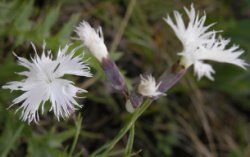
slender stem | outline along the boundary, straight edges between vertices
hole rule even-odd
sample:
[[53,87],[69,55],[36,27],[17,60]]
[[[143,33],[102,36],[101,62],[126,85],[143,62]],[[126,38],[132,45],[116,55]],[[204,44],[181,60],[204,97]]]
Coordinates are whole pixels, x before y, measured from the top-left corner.
[[135,130],[135,123],[131,128],[129,134],[129,139],[128,137],[127,145],[125,150],[124,157],[130,157],[131,155],[131,153],[133,149],[134,138]]
[[81,128],[82,120],[81,116],[79,115],[76,122],[76,132],[72,146],[69,154],[69,157],[72,157],[73,155],[73,153],[74,151],[79,137]]
[[14,135],[13,135],[11,139],[10,138],[8,142],[7,140],[7,144],[6,144],[4,149],[3,149],[1,153],[1,157],[7,157],[13,146],[17,141],[19,139],[24,127],[24,126],[22,123],[18,128]]
[[144,112],[150,105],[152,101],[153,100],[147,99],[140,108],[137,109],[132,115],[130,119],[120,131],[114,139],[108,143],[101,147],[90,155],[90,157],[96,157],[97,155],[98,154],[104,150],[106,150],[99,156],[106,156],[110,150],[114,149],[113,148],[130,129],[134,124],[136,121]]

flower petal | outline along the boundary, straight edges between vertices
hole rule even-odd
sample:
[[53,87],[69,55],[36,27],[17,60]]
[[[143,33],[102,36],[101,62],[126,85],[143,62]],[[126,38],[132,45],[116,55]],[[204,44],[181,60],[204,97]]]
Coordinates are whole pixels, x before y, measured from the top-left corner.
[[72,82],[64,79],[58,79],[54,81],[51,84],[49,93],[50,97],[50,100],[52,105],[51,108],[53,111],[55,115],[58,119],[58,121],[60,117],[67,117],[72,113],[70,112],[75,110],[75,106],[81,107],[74,99],[74,98],[78,92],[88,92],[84,90],[76,87],[72,85]]
[[[22,105],[17,109],[24,109],[22,110],[21,119],[24,121],[28,121],[28,123],[29,123],[34,120],[37,124],[37,122],[39,119],[38,110],[40,105],[42,104],[42,107],[46,100],[48,100],[47,87],[43,85],[45,84],[39,83],[41,84],[36,84],[29,90],[25,92],[21,95],[15,99],[14,98],[13,103],[11,106],[22,102]],[[25,86],[25,85],[26,84],[22,85]]]
[[160,83],[156,84],[155,78],[151,75],[148,75],[148,76],[144,78],[141,74],[141,81],[138,87],[138,91],[142,96],[151,97],[156,97],[162,95],[166,95],[158,90],[158,89],[160,85]]
[[77,26],[75,31],[80,38],[80,39],[83,43],[97,59],[101,62],[104,57],[105,59],[108,55],[108,52],[105,44],[104,43],[104,39],[101,27],[99,27],[96,31],[95,29],[91,27],[89,23],[85,21],[82,21],[78,27]]
[[246,69],[246,65],[247,66],[249,65],[243,60],[239,58],[242,53],[244,53],[244,51],[238,48],[240,47],[236,45],[234,45],[228,49],[227,46],[229,44],[229,40],[226,40],[220,37],[217,41],[209,45],[203,46],[201,48],[196,54],[196,58],[200,60],[210,60],[220,62],[233,64],[240,67],[244,69]]
[[93,75],[90,73],[90,69],[88,65],[83,60],[83,58],[79,56],[80,55],[74,57],[75,51],[78,49],[76,48],[72,50],[67,55],[68,48],[69,50],[69,45],[66,45],[62,50],[60,49],[58,50],[58,54],[57,58],[58,62],[58,65],[54,71],[58,77],[60,77],[66,74],[78,75],[79,76],[91,77]]
[[178,11],[174,11],[174,15],[176,23],[176,25],[173,21],[170,17],[171,16],[166,16],[168,17],[163,19],[170,25],[170,26],[174,31],[177,37],[179,38],[183,45],[184,49],[183,51],[186,52],[190,53],[190,51],[195,51],[199,45],[201,45],[211,41],[212,36],[217,32],[213,31],[207,31],[213,24],[206,26],[204,26],[205,21],[206,19],[206,15],[199,17],[199,13],[196,13],[192,3],[190,11],[186,8],[184,8],[189,19],[189,22],[186,28],[181,15]]
[[194,63],[194,71],[197,76],[198,76],[198,80],[199,80],[204,76],[206,76],[208,79],[213,80],[215,79],[212,77],[213,72],[214,74],[215,72],[211,65],[203,63],[203,62],[198,61]]

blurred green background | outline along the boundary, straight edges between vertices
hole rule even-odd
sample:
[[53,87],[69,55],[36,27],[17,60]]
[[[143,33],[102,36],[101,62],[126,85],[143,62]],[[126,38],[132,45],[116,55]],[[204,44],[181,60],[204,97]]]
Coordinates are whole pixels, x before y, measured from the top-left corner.
[[[162,19],[167,13],[171,14],[174,9],[183,12],[182,6],[189,7],[192,2],[197,10],[206,11],[207,15],[207,24],[216,22],[214,29],[223,31],[223,36],[232,39],[233,43],[239,44],[246,52],[242,57],[249,63],[250,57],[250,0],[205,0],[201,1],[177,0],[97,0],[0,0],[0,85],[22,78],[14,73],[23,70],[16,63],[16,58],[12,55],[13,51],[20,56],[29,58],[34,55],[30,42],[34,42],[39,51],[44,40],[48,43],[46,47],[56,52],[59,46],[72,42],[76,46],[81,44],[75,40],[74,28],[82,19],[86,20],[96,27],[101,25],[104,31],[105,41],[112,56],[126,77],[128,83],[131,87],[137,80],[140,73],[151,73],[157,77],[179,59],[176,55],[182,48],[180,43],[171,29]],[[195,79],[192,68],[179,83],[169,91],[167,96],[155,101],[138,121],[135,127],[135,141],[133,149],[134,156],[153,157],[151,156],[192,157],[200,156],[209,157],[250,157],[250,72],[227,64],[212,63],[216,71],[215,80],[212,82],[204,78],[200,82]],[[113,90],[105,78],[98,63],[90,54],[86,52],[86,58],[91,57],[90,63],[94,77],[90,79],[72,77],[71,79],[77,82],[77,85],[89,91],[86,98],[78,101],[85,106],[69,118],[58,122],[52,113],[48,112],[42,115],[39,125],[33,123],[29,125],[19,120],[20,113],[15,113],[17,105],[7,110],[12,100],[21,93],[0,89],[0,157],[57,157],[68,156],[79,124],[75,124],[77,114],[83,117],[81,132],[72,156],[86,156],[113,138],[127,120],[129,113],[126,112],[122,95]],[[125,149],[127,140],[127,136],[112,150],[113,156],[120,156]],[[85,50],[81,49],[79,53]]]

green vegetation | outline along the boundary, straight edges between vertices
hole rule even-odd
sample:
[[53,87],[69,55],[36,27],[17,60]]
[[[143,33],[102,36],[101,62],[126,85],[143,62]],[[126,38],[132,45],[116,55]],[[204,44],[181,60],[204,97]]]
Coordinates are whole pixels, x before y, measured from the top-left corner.
[[[38,126],[34,123],[28,124],[19,120],[20,112],[15,113],[17,105],[7,110],[12,100],[21,93],[0,89],[0,157],[72,157],[89,156],[101,148],[108,148],[107,156],[138,156],[148,157],[155,156],[190,157],[197,156],[230,157],[248,157],[250,153],[250,72],[231,65],[212,63],[216,70],[215,81],[211,82],[205,78],[198,82],[193,75],[193,69],[189,70],[179,83],[167,92],[167,96],[161,98],[151,104],[135,124],[131,125],[125,136],[118,141],[115,137],[123,126],[128,126],[128,121],[136,117],[126,112],[124,97],[111,88],[110,83],[106,81],[98,62],[86,51],[86,58],[92,57],[89,61],[92,68],[93,78],[85,79],[78,77],[73,77],[78,86],[89,91],[85,99],[77,100],[85,106],[67,119],[62,119],[58,122],[54,115],[47,111],[42,115]],[[183,0],[176,1],[156,0],[74,0],[70,1],[64,0],[0,0],[0,85],[22,78],[14,73],[22,70],[16,63],[13,51],[20,56],[28,58],[34,54],[30,44],[31,40],[40,50],[43,42],[47,41],[47,47],[55,51],[66,43],[73,43],[76,47],[81,44],[72,37],[76,37],[74,29],[82,19],[86,20],[94,26],[102,26],[107,46],[111,51],[111,55],[125,76],[128,84],[132,87],[141,73],[151,73],[157,77],[167,68],[177,61],[178,57],[176,53],[183,48],[171,29],[162,19],[166,14],[190,5],[191,1]],[[249,63],[250,59],[250,0],[237,1],[229,0],[206,0],[194,2],[195,8],[200,11],[205,10],[208,18],[207,23],[216,22],[215,29],[224,31],[222,36],[229,37],[235,43],[239,44],[246,52],[242,57]],[[78,53],[86,50],[81,48]]]

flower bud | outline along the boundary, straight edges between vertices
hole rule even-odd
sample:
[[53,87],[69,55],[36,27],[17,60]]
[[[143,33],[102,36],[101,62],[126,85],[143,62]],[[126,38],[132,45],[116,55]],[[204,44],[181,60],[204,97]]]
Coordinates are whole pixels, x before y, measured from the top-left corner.
[[90,50],[90,51],[101,64],[102,67],[105,73],[107,78],[111,83],[114,88],[121,91],[126,92],[125,83],[124,79],[114,61],[109,57],[108,52],[106,46],[104,42],[104,39],[101,27],[99,27],[96,31],[95,29],[91,27],[89,23],[85,21],[84,21],[80,23],[80,24],[75,30],[78,35],[84,46]]

